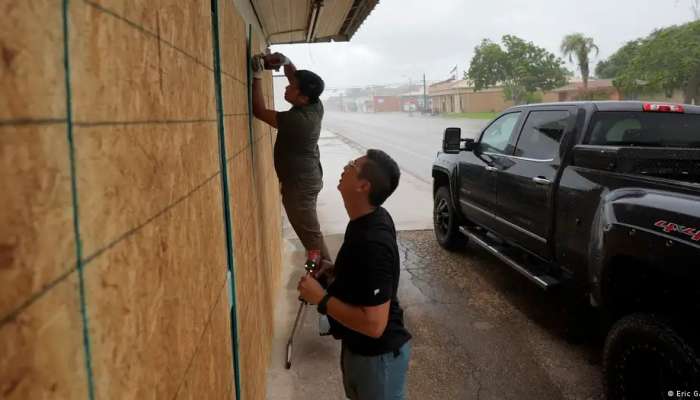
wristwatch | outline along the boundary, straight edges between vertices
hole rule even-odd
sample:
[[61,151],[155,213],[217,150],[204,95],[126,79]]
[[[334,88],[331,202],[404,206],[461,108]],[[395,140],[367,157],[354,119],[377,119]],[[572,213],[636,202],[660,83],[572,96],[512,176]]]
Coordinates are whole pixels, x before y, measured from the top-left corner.
[[327,304],[329,300],[332,296],[330,294],[326,293],[326,294],[321,300],[317,306],[317,310],[320,314],[325,315],[327,314]]

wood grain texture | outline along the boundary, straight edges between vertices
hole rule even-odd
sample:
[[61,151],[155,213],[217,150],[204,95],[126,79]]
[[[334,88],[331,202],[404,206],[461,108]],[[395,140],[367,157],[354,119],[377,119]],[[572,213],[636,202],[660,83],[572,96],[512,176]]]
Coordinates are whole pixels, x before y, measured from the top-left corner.
[[225,1],[219,0],[220,17],[219,21],[220,29],[221,65],[222,71],[227,74],[238,80],[241,85],[243,90],[247,90],[247,51],[246,47],[247,39],[247,25],[235,9],[233,1]]
[[218,139],[215,122],[186,124],[167,124],[79,128],[75,130],[79,188],[79,199],[81,206],[81,227],[83,234],[84,256],[89,256],[116,240],[128,231],[148,222],[155,215],[178,201],[219,171]]
[[39,0],[37,1],[3,1],[0,5],[0,14],[2,18],[0,25],[0,94],[0,120],[17,119],[65,118],[65,90],[63,60],[63,38],[61,2],[54,0]]
[[89,1],[143,28],[199,60],[213,69],[212,54],[211,12],[211,0],[89,0]]
[[56,125],[36,126],[0,127],[0,179],[5,189],[1,194],[0,225],[0,316],[5,316],[60,276],[75,267],[75,251],[68,147],[65,123]]
[[77,273],[73,273],[28,308],[14,320],[0,327],[0,395],[3,400],[46,399],[86,399],[88,388],[83,349],[82,323],[80,318],[77,283]]
[[[78,124],[111,121],[131,122],[136,121],[146,121],[215,120],[216,114],[213,73],[210,69],[211,62],[204,66],[180,52],[118,18],[81,2],[73,2],[71,8],[71,18],[73,74],[74,119]],[[196,36],[198,32],[189,32]]]
[[205,393],[207,398],[231,400],[235,399],[232,384],[234,378],[233,371],[233,364],[231,350],[230,320],[228,302],[228,285],[224,285],[219,292],[216,305],[198,348],[189,373],[177,398],[199,400]]
[[[97,398],[172,398],[192,371],[188,368],[202,339],[210,316],[225,282],[226,268],[224,231],[221,216],[220,181],[214,180],[182,202],[89,264],[86,273],[86,277],[93,344],[93,368],[95,373]],[[227,317],[217,312],[218,319]]]

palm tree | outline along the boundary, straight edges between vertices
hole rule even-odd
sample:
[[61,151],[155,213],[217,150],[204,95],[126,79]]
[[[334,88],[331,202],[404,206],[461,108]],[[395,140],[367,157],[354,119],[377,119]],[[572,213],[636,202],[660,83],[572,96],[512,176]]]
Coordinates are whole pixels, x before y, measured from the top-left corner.
[[580,33],[574,33],[566,36],[563,40],[561,46],[561,50],[565,57],[568,56],[569,61],[573,62],[575,58],[582,75],[584,90],[588,90],[589,66],[589,55],[593,50],[598,56],[599,48],[594,42],[593,38],[587,37]]

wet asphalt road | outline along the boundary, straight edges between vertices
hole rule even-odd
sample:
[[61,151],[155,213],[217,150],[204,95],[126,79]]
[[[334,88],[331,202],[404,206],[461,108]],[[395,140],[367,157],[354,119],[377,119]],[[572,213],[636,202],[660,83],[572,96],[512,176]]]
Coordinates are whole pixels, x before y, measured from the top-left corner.
[[488,122],[487,120],[455,119],[421,115],[415,112],[411,118],[407,113],[353,113],[333,112],[329,111],[324,115],[323,128],[352,141],[357,143],[366,148],[379,148],[385,151],[395,159],[403,170],[412,174],[425,182],[431,182],[431,166],[437,152],[441,147],[442,139],[445,128],[454,126],[462,128],[462,138],[475,137]]
[[565,317],[558,294],[544,292],[496,258],[474,245],[468,245],[458,252],[449,252],[439,247],[432,231],[408,231],[399,233],[399,243],[402,254],[402,269],[400,299],[405,310],[406,324],[414,333],[413,354],[407,387],[410,399],[583,399],[602,399],[600,363],[601,344],[594,335],[578,344],[567,342],[564,323]]
[[[413,336],[412,350],[406,387],[407,400],[574,400],[602,400],[600,357],[602,344],[592,338],[577,344],[568,342],[564,333],[564,316],[557,293],[544,292],[487,252],[471,244],[456,252],[448,252],[437,244],[432,230],[398,232],[398,243],[401,256],[399,299],[404,311],[405,324]],[[339,364],[340,344],[331,338],[318,336],[318,315],[312,310],[308,310],[296,339],[293,368],[275,373],[269,398],[275,400],[344,399]],[[330,235],[325,238],[331,252],[335,254],[341,243],[343,235]],[[303,256],[303,247],[295,239],[293,252],[300,260]],[[295,274],[288,283],[290,289],[295,288],[298,278]]]

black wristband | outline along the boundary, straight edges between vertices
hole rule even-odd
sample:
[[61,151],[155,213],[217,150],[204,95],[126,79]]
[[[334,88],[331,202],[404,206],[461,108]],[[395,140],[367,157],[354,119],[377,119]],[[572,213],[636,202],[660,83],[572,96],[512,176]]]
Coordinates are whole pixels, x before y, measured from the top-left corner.
[[331,295],[327,293],[321,300],[317,306],[317,310],[320,314],[325,315],[327,314],[327,304],[329,300],[332,296]]

